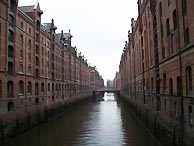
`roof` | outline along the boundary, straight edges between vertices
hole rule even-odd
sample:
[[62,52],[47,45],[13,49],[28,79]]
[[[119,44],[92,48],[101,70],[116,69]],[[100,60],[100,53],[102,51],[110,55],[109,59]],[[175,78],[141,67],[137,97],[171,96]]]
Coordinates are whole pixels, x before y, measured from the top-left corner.
[[21,6],[19,7],[22,11],[26,13],[31,12],[33,12],[33,10],[35,6],[36,5],[32,5],[28,6]]
[[23,11],[19,8],[18,7],[19,12],[26,16],[26,18],[28,18],[31,22],[35,22],[34,21],[31,17],[28,16],[30,15],[28,15]]
[[50,32],[51,24],[52,23],[45,23],[43,24],[44,26],[46,31],[49,32]]
[[64,35],[63,35],[65,39],[70,39],[68,38],[74,37],[70,34],[72,33],[64,33]]
[[[50,32],[51,27],[52,23],[43,23],[44,26],[48,33],[49,32]],[[55,29],[58,29],[56,28],[58,27],[54,26]]]
[[59,43],[61,39],[61,33],[59,33],[55,35],[55,38]]

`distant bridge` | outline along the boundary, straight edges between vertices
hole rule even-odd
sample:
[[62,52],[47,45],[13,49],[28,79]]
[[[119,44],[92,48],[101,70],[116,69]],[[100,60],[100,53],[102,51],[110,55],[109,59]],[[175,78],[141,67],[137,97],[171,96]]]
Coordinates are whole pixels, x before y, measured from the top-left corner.
[[106,88],[102,88],[95,90],[97,91],[93,91],[95,94],[95,92],[99,92],[106,93],[104,92],[111,93],[120,93],[120,90],[118,90],[114,88],[108,88],[104,87]]

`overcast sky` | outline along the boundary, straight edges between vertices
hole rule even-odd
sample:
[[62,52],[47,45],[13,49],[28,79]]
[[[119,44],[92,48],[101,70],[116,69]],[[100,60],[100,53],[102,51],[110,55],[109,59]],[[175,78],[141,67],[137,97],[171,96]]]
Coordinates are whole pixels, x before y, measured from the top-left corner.
[[[39,0],[40,7],[43,12],[42,19],[42,23],[46,23],[51,22],[52,17],[57,28],[57,32],[61,32],[63,29],[66,33],[70,29],[73,36],[72,41],[72,46],[77,46],[78,52],[82,52],[82,53],[91,65],[95,65],[106,82],[107,78],[112,80],[115,76],[115,72],[119,70],[119,65],[122,51],[124,47],[125,43],[127,39],[128,32],[131,28],[131,18],[137,18],[137,0]],[[19,6],[34,5],[36,4],[37,0],[19,0]]]

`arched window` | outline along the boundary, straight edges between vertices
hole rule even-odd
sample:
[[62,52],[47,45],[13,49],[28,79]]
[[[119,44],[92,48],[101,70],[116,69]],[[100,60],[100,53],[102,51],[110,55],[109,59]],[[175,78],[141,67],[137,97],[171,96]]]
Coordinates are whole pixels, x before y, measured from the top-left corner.
[[170,28],[169,19],[166,20],[166,25],[167,37],[170,35]]
[[39,71],[40,70],[36,69],[36,79],[40,78],[39,77]]
[[7,86],[7,94],[8,98],[11,97],[15,96],[14,95],[14,86],[13,81],[8,81]]
[[178,29],[177,28],[177,19],[176,8],[173,12],[173,22],[174,30]]
[[23,30],[23,22],[21,22],[21,27]]
[[8,111],[13,111],[14,109],[14,103],[11,101],[10,103],[9,101],[7,105]]
[[36,45],[36,54],[39,54],[39,47],[40,46]]
[[173,96],[173,80],[174,79],[170,78],[169,83],[169,95]]
[[162,17],[162,3],[160,1],[159,5],[160,17]]
[[8,39],[10,42],[14,42],[14,35],[13,31],[9,30],[8,33]]
[[188,95],[192,90],[192,70],[191,66],[188,66],[186,69],[186,89]]
[[41,83],[41,92],[44,92],[44,83]]
[[31,40],[29,39],[28,44],[28,48],[30,52],[31,49]]
[[185,45],[189,44],[190,40],[189,32],[189,28],[188,27],[186,28],[184,33],[185,33],[184,39],[185,41]]
[[21,62],[20,67],[20,72],[23,72],[23,64]]
[[14,27],[15,21],[14,23],[15,20],[13,16],[11,15],[9,15],[9,25],[13,27]]
[[62,92],[64,92],[64,84],[62,84]]
[[183,0],[183,5],[182,3],[183,7],[182,5],[183,8],[183,11],[186,16],[187,10],[187,0]]
[[52,83],[52,92],[54,92],[54,83]]
[[15,0],[10,0],[10,11],[14,13],[15,9]]
[[24,94],[24,84],[22,80],[20,80],[19,83],[19,94]]
[[14,50],[12,46],[9,45],[8,48],[8,56],[9,58],[13,58],[14,54]]
[[37,56],[36,57],[36,66],[39,66],[39,60]]
[[28,92],[29,93],[31,94],[32,92],[32,85],[31,81],[29,81],[27,86]]
[[175,49],[175,46],[174,41],[175,43],[174,39],[174,35],[172,33],[171,38],[171,52],[169,53],[173,53]]
[[31,65],[29,63],[28,68],[28,74],[31,74]]
[[20,35],[20,45],[23,46],[23,35]]
[[12,62],[8,62],[8,75],[13,76],[13,63]]
[[50,93],[50,83],[48,83],[48,90]]

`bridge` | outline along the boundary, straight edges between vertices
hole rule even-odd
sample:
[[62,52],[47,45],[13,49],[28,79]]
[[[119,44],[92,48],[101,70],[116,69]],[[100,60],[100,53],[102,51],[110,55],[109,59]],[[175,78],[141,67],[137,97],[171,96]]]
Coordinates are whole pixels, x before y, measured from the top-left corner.
[[108,88],[104,87],[106,88],[102,88],[95,90],[97,91],[92,91],[95,92],[101,92],[114,93],[119,93],[121,91],[114,88]]
[[96,96],[97,93],[101,93],[104,94],[105,92],[110,93],[114,93],[118,95],[119,97],[120,93],[120,90],[118,90],[114,88],[108,88],[104,87],[106,88],[102,88],[95,90],[97,91],[93,91],[93,97],[97,97]]

